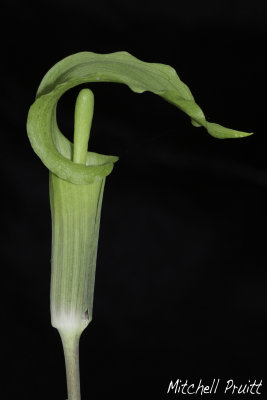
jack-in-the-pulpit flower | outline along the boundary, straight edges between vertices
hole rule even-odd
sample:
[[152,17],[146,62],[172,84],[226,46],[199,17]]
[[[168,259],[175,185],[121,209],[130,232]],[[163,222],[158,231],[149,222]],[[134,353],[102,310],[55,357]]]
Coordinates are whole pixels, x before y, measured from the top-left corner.
[[52,219],[52,266],[51,289],[51,315],[52,325],[59,331],[63,344],[67,374],[68,400],[80,400],[78,352],[79,337],[92,318],[94,284],[100,216],[105,179],[110,173],[118,157],[102,155],[86,151],[89,137],[94,105],[93,94],[89,89],[83,89],[77,99],[75,111],[74,144],[66,139],[57,126],[56,111],[58,100],[69,89],[80,84],[92,82],[113,82],[124,83],[135,92],[140,93],[147,91],[155,93],[185,112],[191,119],[194,126],[202,126],[215,138],[234,138],[247,136],[251,134],[230,129],[207,121],[200,107],[196,103],[189,89],[179,78],[174,69],[167,65],[143,62],[126,52],[120,52],[108,54],[97,54],[89,52],[81,52],[65,58],[50,69],[43,79],[38,89],[36,99],[29,111],[27,125],[28,136],[34,150],[49,170],[50,178],[50,199]]

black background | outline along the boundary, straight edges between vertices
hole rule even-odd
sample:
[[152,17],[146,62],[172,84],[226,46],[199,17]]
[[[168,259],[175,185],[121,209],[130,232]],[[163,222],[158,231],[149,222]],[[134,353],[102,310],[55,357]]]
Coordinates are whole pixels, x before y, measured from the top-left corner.
[[[95,96],[95,113],[89,148],[100,153],[120,155],[120,159],[106,183],[102,212],[97,268],[93,321],[81,338],[81,382],[83,399],[121,398],[158,399],[179,397],[165,394],[170,380],[185,379],[196,384],[201,377],[208,385],[214,377],[222,380],[220,394],[208,398],[234,398],[221,393],[227,378],[240,384],[262,379],[266,391],[267,259],[266,246],[267,200],[267,156],[265,81],[266,67],[266,7],[263,0],[163,2],[89,1],[48,1],[13,1],[2,5],[1,117],[2,217],[4,232],[2,243],[2,364],[6,368],[0,395],[6,399],[66,399],[65,376],[62,351],[58,333],[50,326],[49,297],[51,229],[48,190],[48,172],[31,149],[26,133],[27,112],[43,76],[51,66],[64,57],[80,51],[103,53],[126,50],[142,60],[172,65],[190,89],[209,120],[230,127],[255,133],[252,137],[236,140],[217,140],[209,136],[203,128],[194,128],[182,112],[152,94],[136,94],[119,84],[90,84]],[[73,89],[61,99],[58,110],[59,126],[67,137],[72,137],[73,109],[78,89]]]

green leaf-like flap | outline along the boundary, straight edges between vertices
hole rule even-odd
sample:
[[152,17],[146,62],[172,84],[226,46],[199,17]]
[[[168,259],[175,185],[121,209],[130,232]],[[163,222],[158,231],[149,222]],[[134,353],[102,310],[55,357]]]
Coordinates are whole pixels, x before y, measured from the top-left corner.
[[86,166],[72,163],[72,145],[59,131],[56,120],[56,108],[59,98],[69,89],[77,85],[88,82],[116,82],[125,84],[136,93],[147,91],[157,94],[183,111],[190,117],[194,126],[204,126],[212,136],[219,138],[234,138],[247,136],[252,134],[226,128],[216,124],[206,121],[204,114],[194,100],[193,96],[186,84],[182,82],[172,67],[162,64],[143,62],[126,52],[119,52],[108,54],[98,54],[90,52],[81,52],[65,58],[53,66],[44,77],[39,87],[36,99],[29,111],[27,126],[28,136],[35,151],[49,170],[62,179],[77,184],[84,184],[92,182],[96,176],[103,177],[109,174],[113,167],[113,163],[119,158],[112,156],[105,156],[94,153],[88,153]]

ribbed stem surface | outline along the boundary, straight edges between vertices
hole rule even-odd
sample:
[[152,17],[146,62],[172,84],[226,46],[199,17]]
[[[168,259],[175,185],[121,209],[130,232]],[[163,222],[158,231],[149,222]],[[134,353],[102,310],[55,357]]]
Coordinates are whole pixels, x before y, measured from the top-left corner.
[[92,311],[96,260],[101,207],[105,179],[99,179],[89,185],[76,185],[61,179],[50,173],[50,195],[52,219],[52,263],[51,286],[51,313],[52,325],[61,331],[77,330],[80,334],[92,318]]

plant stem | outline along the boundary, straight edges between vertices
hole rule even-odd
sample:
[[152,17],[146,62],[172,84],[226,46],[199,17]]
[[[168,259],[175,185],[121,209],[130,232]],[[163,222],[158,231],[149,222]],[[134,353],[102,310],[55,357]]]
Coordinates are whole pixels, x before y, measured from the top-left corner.
[[68,400],[81,400],[80,391],[80,387],[79,364],[79,341],[80,335],[75,332],[67,333],[60,332],[60,334],[63,346],[65,361],[66,372],[67,386],[68,396]]

